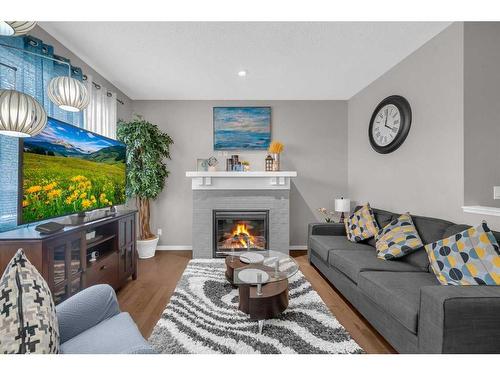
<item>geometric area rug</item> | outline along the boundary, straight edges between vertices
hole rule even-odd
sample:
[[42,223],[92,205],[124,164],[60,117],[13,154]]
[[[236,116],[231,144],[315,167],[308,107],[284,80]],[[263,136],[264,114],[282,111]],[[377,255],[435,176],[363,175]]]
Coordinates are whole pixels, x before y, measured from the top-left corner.
[[253,354],[257,353],[270,354],[286,353],[291,354],[346,354],[363,353],[363,351],[333,315],[300,271],[289,279],[289,307],[277,317],[265,321],[263,332],[259,335],[257,322],[250,320],[248,315],[238,310],[238,290],[232,287],[225,278],[225,265],[223,259],[197,259],[190,261],[175,289],[170,301],[156,325],[148,341],[158,353],[171,354],[194,353],[204,354],[211,353],[220,354],[243,353]]

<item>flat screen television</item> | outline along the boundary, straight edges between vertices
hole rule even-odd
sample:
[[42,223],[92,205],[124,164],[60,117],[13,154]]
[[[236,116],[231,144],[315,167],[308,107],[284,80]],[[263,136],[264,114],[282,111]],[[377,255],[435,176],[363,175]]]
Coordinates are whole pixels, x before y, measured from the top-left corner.
[[19,224],[28,223],[108,207],[125,203],[126,167],[125,159],[126,147],[123,143],[57,120],[50,117],[46,126],[42,132],[35,137],[25,138],[21,141],[20,195]]

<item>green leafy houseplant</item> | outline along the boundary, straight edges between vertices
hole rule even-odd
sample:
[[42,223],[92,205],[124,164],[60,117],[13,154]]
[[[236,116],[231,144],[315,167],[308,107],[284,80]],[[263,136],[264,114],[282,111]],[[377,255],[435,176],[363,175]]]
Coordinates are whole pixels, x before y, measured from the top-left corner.
[[125,144],[127,148],[126,156],[127,172],[127,180],[126,193],[129,198],[135,197],[139,214],[140,240],[147,240],[155,237],[150,228],[150,200],[156,199],[163,189],[165,185],[165,181],[169,174],[165,160],[170,158],[170,147],[173,143],[172,139],[168,134],[164,133],[155,125],[145,120],[140,116],[136,116],[136,118],[129,122],[119,121],[117,131],[117,138]]

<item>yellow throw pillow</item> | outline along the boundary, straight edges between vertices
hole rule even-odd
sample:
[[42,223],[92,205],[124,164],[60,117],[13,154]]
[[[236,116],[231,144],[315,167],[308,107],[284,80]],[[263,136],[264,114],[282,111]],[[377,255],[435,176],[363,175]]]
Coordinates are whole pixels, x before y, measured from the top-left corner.
[[368,202],[365,205],[356,211],[349,217],[345,223],[345,226],[348,240],[352,242],[358,242],[374,237],[378,233],[379,229],[378,225],[374,217],[373,212]]
[[422,247],[423,244],[415,227],[409,213],[407,213],[402,215],[398,218],[392,221],[379,231],[376,242],[377,256],[379,259],[389,260],[402,257]]

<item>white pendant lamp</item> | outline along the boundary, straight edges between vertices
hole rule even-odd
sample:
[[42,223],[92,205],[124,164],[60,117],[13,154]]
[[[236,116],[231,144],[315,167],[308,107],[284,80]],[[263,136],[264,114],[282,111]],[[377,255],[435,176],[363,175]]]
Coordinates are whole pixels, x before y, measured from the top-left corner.
[[28,137],[37,135],[43,130],[47,122],[47,115],[44,109],[37,100],[31,96],[15,90],[10,90],[0,89],[0,134],[19,137]]
[[48,85],[47,92],[50,100],[60,108],[67,111],[76,112],[83,110],[88,106],[90,99],[87,88],[79,81],[69,76],[60,76],[52,79]]
[[26,34],[35,27],[37,21],[0,21],[0,36],[17,36]]

